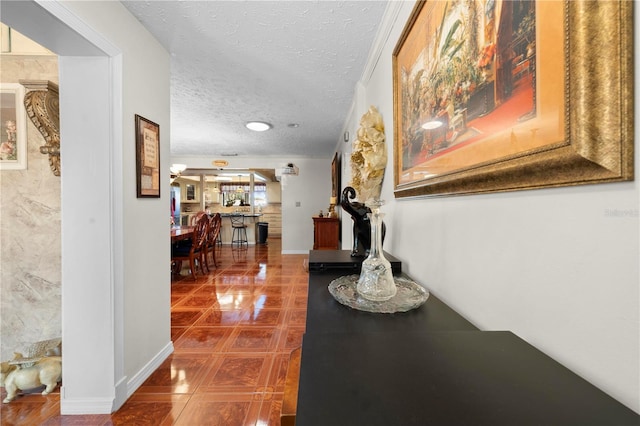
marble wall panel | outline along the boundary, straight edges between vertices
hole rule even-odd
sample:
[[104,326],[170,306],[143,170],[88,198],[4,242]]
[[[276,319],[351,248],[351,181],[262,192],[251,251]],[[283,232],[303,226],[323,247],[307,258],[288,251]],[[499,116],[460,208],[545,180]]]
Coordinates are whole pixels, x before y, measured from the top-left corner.
[[[0,170],[0,361],[11,359],[14,351],[25,352],[28,345],[34,342],[61,336],[61,269],[60,178],[53,175],[49,166],[48,156],[40,153],[38,148],[46,142],[34,125],[27,118],[27,135],[28,153],[26,170]],[[58,84],[58,65],[56,56],[36,56],[0,55],[0,78],[3,83],[16,83],[22,79],[49,80]]]

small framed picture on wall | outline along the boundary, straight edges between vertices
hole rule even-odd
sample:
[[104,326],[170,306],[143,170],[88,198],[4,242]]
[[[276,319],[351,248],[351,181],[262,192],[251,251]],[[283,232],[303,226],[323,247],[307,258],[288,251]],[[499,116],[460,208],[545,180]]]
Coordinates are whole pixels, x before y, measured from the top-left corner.
[[160,198],[160,146],[159,125],[137,114],[135,116],[136,140],[136,167],[137,189],[137,198],[143,198],[147,197],[154,198]]
[[24,99],[25,91],[23,85],[16,83],[2,83],[0,86],[0,125],[1,129],[0,140],[0,170],[18,170],[27,168],[27,146],[26,123],[26,111],[24,105]]
[[340,200],[341,182],[341,161],[340,152],[336,152],[332,161],[332,192],[331,196],[334,197],[339,205]]

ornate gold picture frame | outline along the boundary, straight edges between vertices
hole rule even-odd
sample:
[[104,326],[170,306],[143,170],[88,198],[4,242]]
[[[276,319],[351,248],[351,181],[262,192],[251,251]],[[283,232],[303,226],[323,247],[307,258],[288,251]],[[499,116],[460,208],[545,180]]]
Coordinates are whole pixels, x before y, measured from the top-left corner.
[[[394,191],[396,197],[459,195],[633,180],[633,2],[566,1],[562,2],[506,1],[486,2],[483,10],[469,10],[469,2],[418,1],[393,52],[394,122]],[[512,112],[516,105],[509,104],[520,83],[532,101],[532,112],[509,118],[504,109]]]

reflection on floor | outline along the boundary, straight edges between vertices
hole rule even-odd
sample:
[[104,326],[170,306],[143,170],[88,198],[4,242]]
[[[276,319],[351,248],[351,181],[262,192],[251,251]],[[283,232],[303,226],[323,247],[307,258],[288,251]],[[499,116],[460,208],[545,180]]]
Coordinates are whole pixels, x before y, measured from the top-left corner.
[[211,425],[278,425],[287,365],[290,351],[300,345],[305,325],[308,276],[303,264],[307,255],[281,255],[281,240],[269,238],[268,245],[259,245],[240,250],[224,246],[218,252],[219,266],[207,275],[200,275],[194,283],[184,269],[182,276],[173,278],[171,296],[172,335],[175,351],[159,369],[151,375],[118,412],[111,415],[72,416],[59,414],[59,388],[51,395],[43,396],[38,393],[21,396],[9,404],[2,404],[0,420],[2,425]]

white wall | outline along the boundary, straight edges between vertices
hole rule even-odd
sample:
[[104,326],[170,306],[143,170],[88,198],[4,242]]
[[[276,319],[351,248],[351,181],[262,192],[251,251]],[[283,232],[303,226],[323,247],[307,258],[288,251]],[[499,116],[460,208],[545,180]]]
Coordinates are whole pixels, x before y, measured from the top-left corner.
[[[299,176],[293,176],[283,175],[281,180],[282,232],[282,254],[305,254],[313,248],[313,223],[312,216],[317,216],[320,210],[328,211],[331,192],[331,164],[332,158],[322,159],[298,157],[277,158],[273,157],[234,157],[228,159],[229,163],[226,169],[271,168],[278,169],[291,162],[299,167]],[[211,168],[212,158],[193,156],[172,156],[171,163],[187,164],[189,168]]]
[[[123,378],[127,383],[127,395],[131,394],[154,369],[150,364],[158,365],[172,350],[170,335],[170,275],[160,265],[170,265],[169,236],[157,231],[168,228],[169,187],[167,174],[161,173],[161,198],[136,198],[135,113],[160,125],[161,148],[160,155],[162,172],[168,170],[170,123],[169,84],[169,55],[164,49],[121,4],[114,2],[72,2],[64,2],[71,12],[121,51],[116,61],[121,61],[121,82],[121,94],[115,99],[122,99],[113,123],[114,141],[111,163],[113,178],[111,184],[113,202],[111,219],[115,228],[114,243],[114,278],[117,282],[114,296],[124,303],[115,314],[123,316],[121,326],[124,333],[123,360]],[[91,84],[91,74],[84,83]]]
[[170,338],[170,275],[160,265],[170,265],[169,235],[157,231],[168,226],[169,185],[163,185],[160,199],[136,199],[134,114],[139,114],[159,124],[161,140],[161,170],[169,170],[169,55],[128,12],[119,2],[3,2],[3,20],[34,40],[60,55],[60,101],[62,154],[62,295],[63,387],[61,391],[61,414],[88,413],[107,413],[119,407],[172,350]]
[[[385,19],[392,19],[393,25],[388,38],[382,37],[384,43],[370,79],[365,82],[365,105],[377,105],[385,122],[389,156],[382,196],[388,202],[383,209],[387,226],[386,250],[403,261],[403,270],[480,328],[486,330],[510,330],[636,411],[640,411],[639,288],[639,186],[638,181],[497,194],[429,199],[393,199],[393,149],[392,52],[413,6],[412,2],[392,3]],[[356,107],[347,122],[357,122],[366,109]],[[625,216],[615,216],[608,213],[614,210],[632,212]],[[640,150],[636,149],[635,163],[640,165]],[[640,24],[640,19],[636,14],[635,25]],[[639,57],[636,47],[636,65]],[[640,39],[636,33],[636,46]]]
[[312,249],[314,240],[313,231],[313,216],[317,216],[320,210],[326,213],[328,209],[331,195],[331,159],[298,159],[295,164],[300,167],[299,176],[283,176],[282,187],[282,221],[283,225],[282,238],[282,254],[305,254]]

